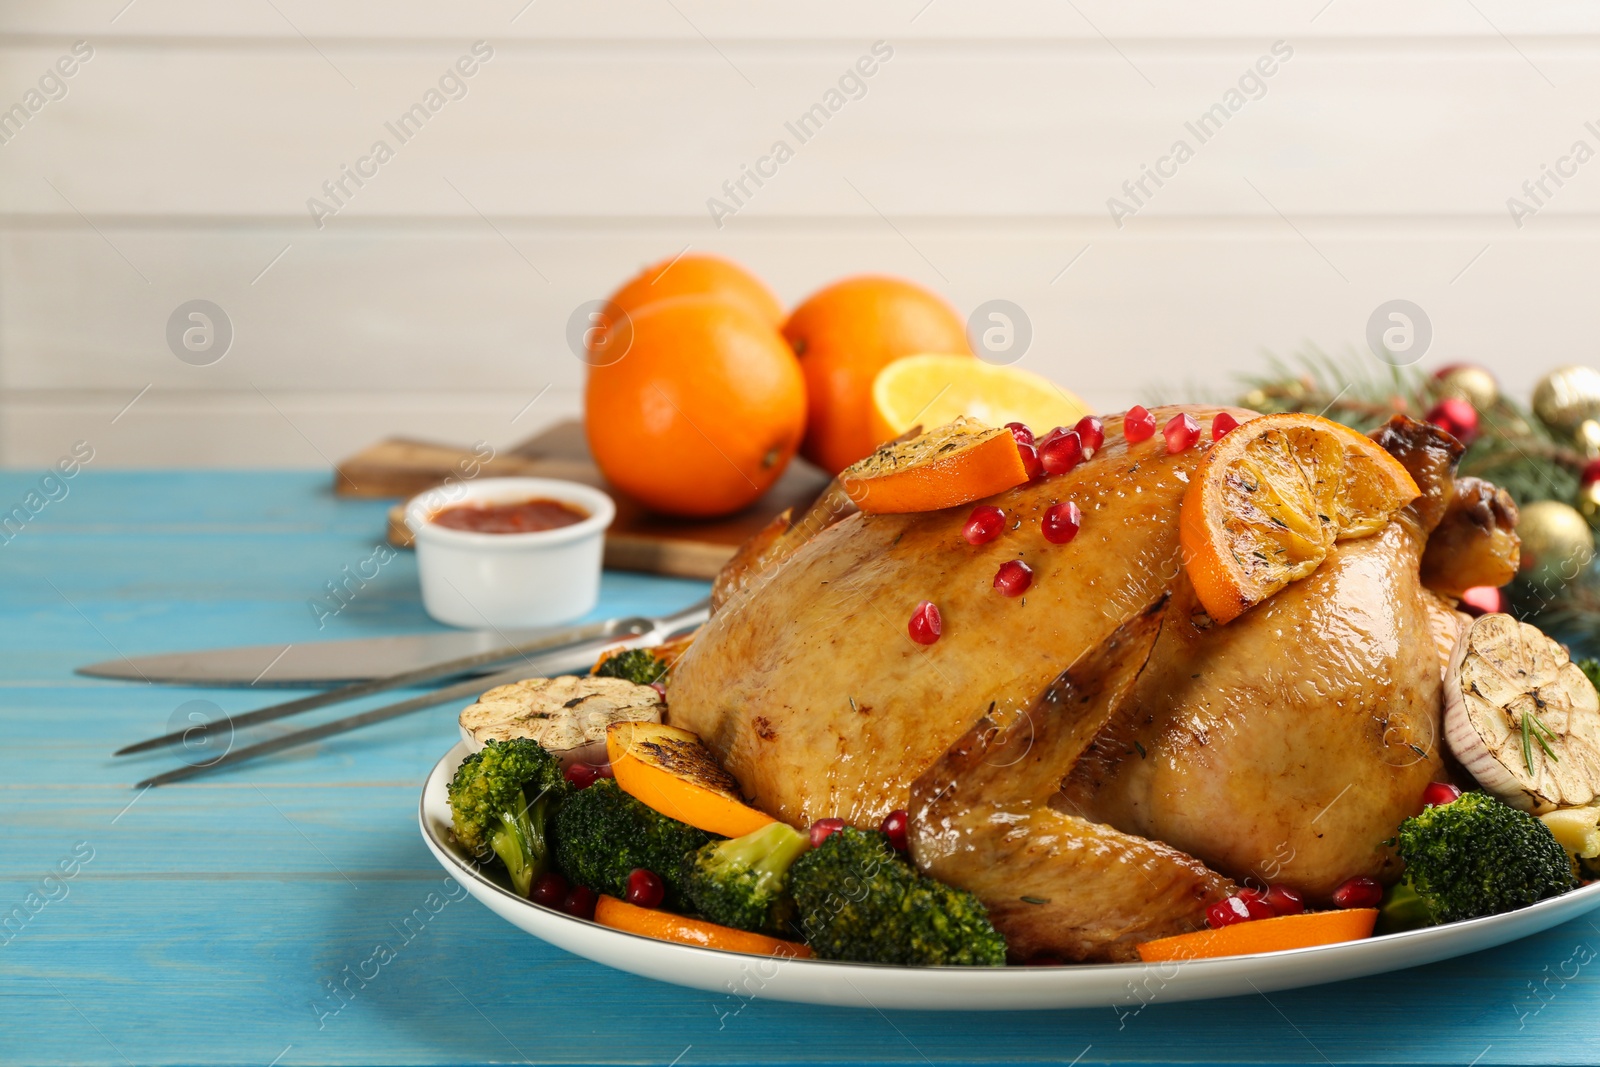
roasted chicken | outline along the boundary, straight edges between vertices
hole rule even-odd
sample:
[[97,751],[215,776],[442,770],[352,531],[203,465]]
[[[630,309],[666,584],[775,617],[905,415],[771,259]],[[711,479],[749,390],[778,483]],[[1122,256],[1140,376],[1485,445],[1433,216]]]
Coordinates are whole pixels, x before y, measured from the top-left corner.
[[[1186,577],[1177,531],[1180,504],[1205,450],[1168,452],[1161,437],[1129,446],[1115,417],[1106,420],[1104,448],[1067,474],[1022,485],[985,501],[1005,509],[1008,531],[990,545],[970,546],[960,534],[971,506],[902,515],[859,515],[835,492],[801,521],[777,524],[738,556],[717,584],[717,610],[674,669],[668,688],[669,722],[701,735],[758,807],[797,826],[831,815],[862,826],[907,807],[912,858],[933,876],[977,893],[1018,959],[1046,953],[1080,961],[1130,959],[1137,942],[1202,926],[1205,907],[1243,882],[1284,884],[1319,902],[1353,874],[1391,879],[1399,872],[1386,842],[1432,780],[1447,776],[1440,731],[1442,671],[1462,618],[1445,596],[1509,579],[1516,566],[1515,507],[1482,482],[1458,494],[1453,469],[1461,448],[1441,431],[1398,418],[1372,436],[1411,473],[1422,495],[1373,534],[1337,544],[1316,570],[1224,626],[1207,617]],[[1083,526],[1070,545],[1050,544],[1039,531],[1044,510],[1065,499],[1079,504]],[[935,646],[909,640],[906,620],[923,599],[940,605],[944,632]],[[993,586],[998,565],[1014,558],[1032,570],[1021,596],[1002,596]],[[1189,409],[1205,425],[1216,413]]]

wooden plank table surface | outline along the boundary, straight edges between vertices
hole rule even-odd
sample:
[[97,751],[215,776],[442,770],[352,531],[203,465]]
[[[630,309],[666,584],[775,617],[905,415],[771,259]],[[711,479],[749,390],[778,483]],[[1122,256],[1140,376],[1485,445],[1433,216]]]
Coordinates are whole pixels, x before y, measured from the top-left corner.
[[[444,707],[186,784],[135,794],[130,785],[172,757],[108,758],[116,745],[164,730],[195,699],[235,712],[284,694],[193,690],[76,678],[73,666],[122,654],[425,630],[410,554],[400,554],[320,632],[309,604],[343,568],[367,558],[383,534],[384,502],[334,500],[325,474],[304,472],[85,472],[0,548],[0,663],[5,693],[0,778],[0,1064],[644,1064],[1077,1062],[1424,1063],[1593,1063],[1600,1059],[1600,928],[1585,918],[1516,944],[1446,963],[1319,988],[1210,1002],[1031,1013],[878,1012],[793,1005],[687,990],[614,972],[533,940],[451,888],[418,837],[416,804],[423,775],[455,739],[455,707]],[[607,574],[600,612],[656,612],[694,600],[702,583]],[[0,474],[0,505],[23,501],[38,475]],[[352,970],[368,975],[345,1000],[331,992]]]

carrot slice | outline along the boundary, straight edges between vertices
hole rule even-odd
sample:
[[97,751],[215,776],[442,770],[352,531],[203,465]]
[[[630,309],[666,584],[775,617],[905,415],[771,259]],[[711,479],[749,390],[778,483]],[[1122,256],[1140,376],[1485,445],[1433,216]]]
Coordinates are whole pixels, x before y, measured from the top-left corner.
[[595,910],[595,920],[604,926],[661,940],[739,953],[796,958],[811,958],[812,952],[807,945],[740,930],[660,910],[643,908],[607,895],[600,895]]
[[775,821],[772,817],[744,804],[738,793],[738,783],[716,761],[694,733],[662,724],[631,722],[613,724],[606,737],[607,754],[619,788],[660,813],[703,830],[730,838],[742,836]]
[[1371,935],[1378,913],[1374,908],[1313,912],[1258,920],[1154,940],[1137,945],[1138,956],[1145,962],[1164,962],[1266,953],[1362,939]]
[[964,504],[1007,490],[1029,480],[1012,432],[1003,428],[994,429],[974,419],[962,418],[908,440],[885,444],[841,473],[839,482],[861,511],[871,514],[924,512]]

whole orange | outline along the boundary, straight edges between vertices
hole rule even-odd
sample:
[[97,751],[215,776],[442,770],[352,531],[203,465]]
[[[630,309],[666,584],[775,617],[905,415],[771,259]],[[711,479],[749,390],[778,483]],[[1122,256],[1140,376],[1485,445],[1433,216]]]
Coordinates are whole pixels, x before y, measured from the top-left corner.
[[585,429],[592,454],[601,470],[615,486],[654,510],[678,516],[711,517],[732,513],[753,502],[775,482],[794,455],[804,431],[806,410],[804,381],[795,356],[772,325],[741,306],[712,297],[690,296],[650,303],[632,314],[632,345],[614,362],[592,368],[585,387]]
[[870,452],[880,443],[873,434],[871,389],[876,373],[898,357],[922,353],[971,353],[961,318],[943,298],[909,281],[883,276],[859,276],[837,281],[809,297],[792,312],[782,330],[799,358],[808,390],[809,416],[802,454],[833,475]]
[[644,306],[661,300],[690,295],[711,296],[742,306],[776,329],[783,323],[784,307],[763,281],[740,265],[724,258],[703,254],[685,254],[650,264],[625,283],[608,298],[606,313],[609,322],[619,309],[631,316]]

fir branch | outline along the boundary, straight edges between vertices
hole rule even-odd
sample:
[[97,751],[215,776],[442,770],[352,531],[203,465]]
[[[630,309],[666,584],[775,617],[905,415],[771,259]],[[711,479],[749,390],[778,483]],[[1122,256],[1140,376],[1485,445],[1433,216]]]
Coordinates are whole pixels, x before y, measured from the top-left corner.
[[[1243,377],[1239,404],[1266,413],[1303,411],[1320,414],[1367,433],[1398,413],[1420,420],[1439,398],[1432,378],[1413,367],[1394,367],[1353,350],[1338,358],[1312,347],[1286,359],[1268,355],[1266,373]],[[1548,498],[1570,503],[1578,488],[1578,477],[1586,461],[1582,455],[1552,435],[1517,403],[1503,398],[1490,410],[1480,413],[1480,433],[1462,458],[1459,473],[1486,479],[1506,489],[1519,505]]]
[[1569,646],[1574,660],[1586,655],[1600,654],[1600,566],[1592,565],[1579,576],[1553,590],[1539,590],[1529,583],[1517,581],[1505,588],[1510,600],[1511,615],[1536,626],[1543,632]]
[[1265,413],[1301,411],[1319,414],[1367,432],[1397,413],[1419,417],[1423,409],[1418,402],[1422,381],[1420,373],[1411,368],[1392,367],[1352,351],[1336,357],[1312,346],[1286,360],[1269,355],[1267,373],[1243,378],[1244,391],[1238,403]]
[[1518,404],[1503,398],[1491,410],[1480,413],[1480,435],[1467,450],[1458,468],[1458,473],[1485,479],[1505,489],[1520,506],[1539,500],[1550,499],[1571,503],[1578,489],[1578,477],[1586,461],[1577,451],[1557,441],[1544,426],[1528,416]]
[[[1265,372],[1240,378],[1240,405],[1265,413],[1304,411],[1323,415],[1367,433],[1397,413],[1421,419],[1440,398],[1436,382],[1418,369],[1391,367],[1354,350],[1339,358],[1311,347],[1286,359],[1268,355]],[[1492,408],[1479,412],[1479,434],[1463,454],[1457,473],[1482,478],[1506,490],[1520,506],[1547,499],[1570,503],[1575,499],[1586,457],[1548,430],[1519,403],[1502,397]],[[1600,564],[1599,560],[1574,579],[1553,589],[1536,589],[1521,580],[1506,587],[1511,613],[1587,654],[1600,653]]]

